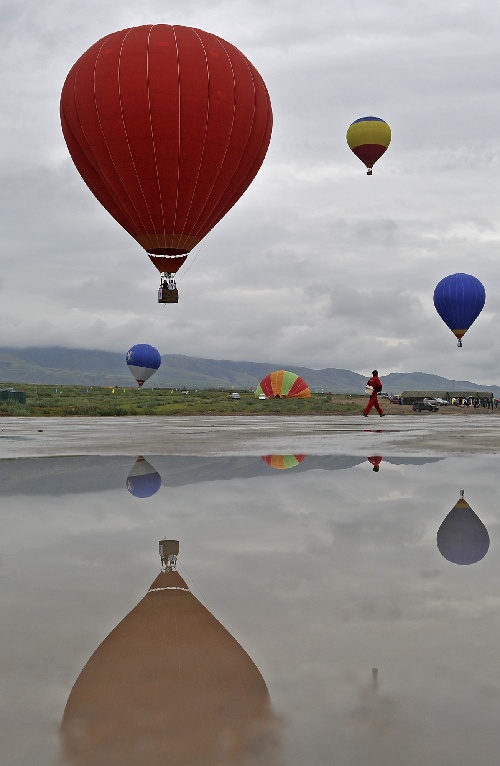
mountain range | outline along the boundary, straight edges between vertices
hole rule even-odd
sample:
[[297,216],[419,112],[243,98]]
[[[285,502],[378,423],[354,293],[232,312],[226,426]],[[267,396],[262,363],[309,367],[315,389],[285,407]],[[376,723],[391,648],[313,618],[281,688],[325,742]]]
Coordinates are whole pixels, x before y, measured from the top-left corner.
[[[313,391],[326,391],[336,393],[363,393],[367,377],[345,369],[328,368],[317,370],[286,363],[267,363],[206,359],[175,354],[164,354],[160,368],[146,385],[154,388],[227,389],[254,389],[263,377],[274,370],[288,369],[303,377]],[[108,386],[130,386],[135,384],[126,364],[124,353],[56,347],[18,348],[0,347],[0,385],[31,383],[61,385]],[[436,375],[421,372],[383,374],[384,390],[390,393],[399,393],[404,390],[441,391],[487,390],[500,397],[500,387],[495,385],[465,381],[452,380]]]
[[[0,460],[0,497],[20,494],[38,497],[42,495],[62,496],[68,494],[100,492],[120,488],[125,490],[127,476],[134,469],[138,456],[105,456],[83,455],[58,457],[56,467],[53,458],[19,458],[15,460]],[[284,471],[274,469],[257,456],[233,456],[215,457],[167,455],[147,455],[148,465],[160,474],[163,487],[177,487],[201,482],[224,481],[262,476],[278,478]],[[365,456],[337,455],[320,456],[308,455],[304,461],[293,467],[294,474],[315,470],[329,471],[350,469],[366,462]],[[396,465],[410,465],[417,466],[441,461],[440,457],[384,456],[384,462]]]

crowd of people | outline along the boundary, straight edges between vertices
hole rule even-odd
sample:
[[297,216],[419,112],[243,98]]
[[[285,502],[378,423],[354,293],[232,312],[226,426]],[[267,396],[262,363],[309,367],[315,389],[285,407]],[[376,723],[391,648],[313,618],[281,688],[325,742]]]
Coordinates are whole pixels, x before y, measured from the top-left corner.
[[498,409],[499,403],[498,399],[468,397],[468,398],[453,397],[451,400],[451,404],[457,406],[469,407],[471,406],[476,409],[482,407],[482,408],[493,409],[493,408]]

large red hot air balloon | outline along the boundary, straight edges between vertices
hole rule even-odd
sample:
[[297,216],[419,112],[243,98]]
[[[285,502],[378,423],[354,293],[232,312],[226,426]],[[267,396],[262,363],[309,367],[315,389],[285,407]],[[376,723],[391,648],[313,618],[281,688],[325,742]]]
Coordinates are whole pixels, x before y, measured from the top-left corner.
[[215,35],[190,27],[159,24],[140,26],[115,32],[98,41],[78,59],[67,76],[61,95],[61,120],[64,137],[76,168],[97,199],[121,226],[145,249],[156,268],[164,275],[158,298],[159,302],[178,302],[174,276],[192,250],[239,199],[256,175],[265,157],[272,131],[272,110],[266,86],[258,71],[237,48]]

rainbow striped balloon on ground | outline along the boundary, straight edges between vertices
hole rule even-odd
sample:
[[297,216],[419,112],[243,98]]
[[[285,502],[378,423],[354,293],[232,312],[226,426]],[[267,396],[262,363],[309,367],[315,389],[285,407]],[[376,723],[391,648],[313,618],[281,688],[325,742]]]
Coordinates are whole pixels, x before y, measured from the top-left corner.
[[311,393],[307,384],[301,377],[294,373],[284,370],[280,370],[271,373],[264,377],[261,381],[255,392],[255,396],[257,397],[263,394],[268,398],[307,398],[311,397]]
[[372,170],[375,163],[386,151],[391,141],[391,130],[388,124],[380,118],[372,116],[367,116],[356,120],[351,124],[347,131],[346,138],[350,149],[367,167],[367,175],[372,175]]

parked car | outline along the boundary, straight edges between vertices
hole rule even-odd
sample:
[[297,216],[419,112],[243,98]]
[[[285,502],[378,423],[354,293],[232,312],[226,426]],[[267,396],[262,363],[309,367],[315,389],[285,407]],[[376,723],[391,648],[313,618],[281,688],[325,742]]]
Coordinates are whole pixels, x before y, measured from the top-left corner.
[[241,399],[241,397],[239,393],[233,392],[231,393],[230,394],[230,398],[233,399]]
[[428,411],[437,412],[439,408],[437,404],[433,404],[430,400],[426,401],[418,401],[413,403],[413,410],[419,412],[424,411]]
[[263,394],[259,394],[259,400],[265,400],[266,398],[265,394],[261,393]]
[[382,398],[390,399],[390,397],[388,393],[387,393],[384,392],[379,394],[379,397]]
[[400,396],[396,395],[391,395],[389,399],[390,403],[399,404],[401,404],[402,403],[401,398]]
[[428,402],[439,407],[447,405],[448,403],[447,401],[442,399],[443,398],[436,397],[434,398],[424,398],[423,400],[424,402]]

